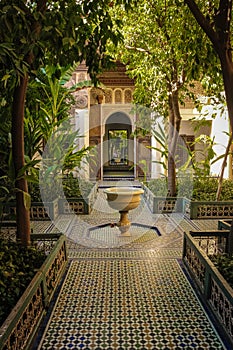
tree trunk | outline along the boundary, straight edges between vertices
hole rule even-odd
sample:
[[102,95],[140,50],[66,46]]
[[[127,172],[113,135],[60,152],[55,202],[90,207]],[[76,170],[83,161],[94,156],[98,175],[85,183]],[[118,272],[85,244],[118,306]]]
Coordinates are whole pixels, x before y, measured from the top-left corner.
[[232,134],[233,128],[233,63],[231,58],[227,54],[220,56],[220,58],[223,76],[224,88],[226,97],[226,101],[229,119],[230,121],[230,131]]
[[210,23],[209,19],[202,13],[197,4],[195,0],[185,0],[185,2],[194,16],[196,20],[200,26],[212,42],[214,48],[219,57],[221,64],[224,86],[225,93],[226,97],[226,101],[229,117],[231,129],[231,134],[233,129],[233,65],[232,58],[231,35],[232,7],[232,0],[224,0],[219,2],[219,7],[216,12],[218,14],[215,18],[215,31]]
[[[226,101],[227,107],[230,124],[230,130],[231,136],[233,133],[233,66],[232,57],[231,34],[232,10],[232,0],[224,0],[219,2],[219,7],[216,12],[219,15],[215,17],[216,32],[212,27],[209,20],[200,10],[195,0],[185,0],[185,2],[188,6],[196,19],[198,23],[207,35],[211,41],[215,50],[217,53],[220,59],[222,71]],[[232,256],[233,248],[233,219],[232,221],[229,238],[228,247],[228,254]]]
[[[233,130],[233,65],[231,57],[231,53],[229,57],[226,52],[224,57],[220,57],[221,64],[223,75],[224,87],[226,96],[226,100],[228,112],[228,114],[230,122],[230,132],[232,136]],[[228,250],[227,252],[229,256],[232,256],[233,252],[233,218],[232,221],[228,239]]]
[[174,156],[172,146],[173,134],[175,118],[174,113],[172,100],[172,96],[170,93],[168,102],[169,106],[169,119],[168,138],[168,196],[174,196],[176,191],[176,185],[175,166],[175,162],[173,156]]
[[178,138],[180,129],[181,119],[179,108],[178,91],[179,90],[176,90],[170,95],[169,100],[169,127],[168,150],[168,193],[171,197],[176,195],[176,165],[175,158]]
[[[15,89],[13,98],[12,117],[12,153],[15,170],[16,178],[20,169],[25,165],[24,156],[24,114],[25,100],[28,81],[28,74],[27,76],[21,77],[19,85]],[[17,233],[17,239],[22,245],[26,246],[30,245],[30,219],[29,210],[26,206],[25,199],[25,194],[28,194],[27,182],[25,178],[22,178],[16,181],[16,211]]]
[[227,164],[227,160],[230,150],[232,143],[232,133],[229,137],[229,139],[227,147],[225,152],[224,157],[222,164],[221,171],[218,180],[218,187],[216,195],[216,201],[219,201],[221,193],[223,180],[224,176],[224,174],[225,168]]
[[175,163],[174,158],[169,151],[168,160],[168,196],[170,196],[174,197],[176,194],[176,167]]

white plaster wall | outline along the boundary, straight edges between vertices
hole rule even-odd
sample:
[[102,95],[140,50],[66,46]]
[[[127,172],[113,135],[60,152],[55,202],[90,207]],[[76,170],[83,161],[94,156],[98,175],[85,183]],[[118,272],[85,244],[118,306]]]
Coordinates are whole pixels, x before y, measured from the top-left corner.
[[[229,130],[228,123],[228,119],[226,113],[221,116],[220,110],[217,114],[216,119],[212,119],[213,111],[209,106],[204,108],[201,113],[194,109],[181,109],[182,120],[181,123],[180,134],[193,135],[196,137],[200,136],[201,134],[205,134],[213,138],[214,136],[216,145],[214,146],[214,150],[216,153],[216,157],[217,157],[224,153],[228,140],[227,136],[224,132]],[[154,161],[160,161],[160,152],[152,149],[152,175],[151,173],[152,178],[156,178],[161,177],[161,174],[166,174],[163,168],[160,164],[153,162]],[[211,166],[211,175],[215,176],[219,174],[221,168],[222,160],[220,160]],[[198,123],[198,119],[203,115],[205,115],[206,120],[210,120],[212,125],[213,126],[204,125],[196,129]],[[156,140],[152,136],[152,147],[160,148],[160,146]],[[227,167],[223,176],[228,177],[229,172]],[[201,160],[201,156],[197,152],[196,156],[197,160]],[[204,149],[204,145],[199,144],[199,149]],[[162,117],[160,121],[159,120],[160,125],[163,125]],[[196,120],[192,118],[196,118]]]
[[[165,173],[165,171],[161,164],[157,163],[160,161],[161,161],[161,153],[154,148],[156,148],[160,149],[161,146],[160,145],[152,135],[151,140],[152,151],[151,154],[152,161],[151,168],[151,177],[152,179],[159,178]],[[163,126],[163,119],[162,117],[158,119],[157,118],[157,123],[161,125],[159,126]],[[154,127],[158,132],[156,125]],[[152,117],[153,119],[153,115],[152,113]]]
[[[89,116],[88,109],[75,109],[75,130],[79,130],[79,135],[82,136],[77,139],[77,145],[78,149],[80,149],[85,146],[86,148],[89,144]],[[89,177],[89,165],[83,161],[78,171],[82,178],[88,179]]]
[[[202,108],[202,113],[208,113],[207,118],[207,119],[211,119],[211,117],[215,112],[217,116],[213,119],[212,124],[211,138],[214,139],[215,144],[213,148],[216,153],[216,158],[224,154],[228,143],[228,136],[225,134],[229,132],[229,123],[228,114],[226,110],[225,110],[223,114],[220,109],[221,107],[216,111],[210,106],[206,106]],[[216,176],[218,176],[221,170],[222,163],[223,159],[220,159],[220,160],[211,165],[211,175]],[[229,165],[231,164],[228,164],[224,172],[224,177],[228,179],[229,173]]]

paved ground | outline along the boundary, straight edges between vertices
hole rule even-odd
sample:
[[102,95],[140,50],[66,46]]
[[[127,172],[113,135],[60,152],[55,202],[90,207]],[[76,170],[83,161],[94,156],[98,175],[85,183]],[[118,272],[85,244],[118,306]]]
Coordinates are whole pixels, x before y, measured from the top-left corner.
[[132,221],[131,237],[121,237],[117,228],[107,224],[117,222],[119,214],[110,210],[101,189],[91,215],[78,216],[72,215],[59,217],[55,224],[47,223],[33,223],[34,232],[44,231],[51,232],[62,231],[68,236],[70,262],[66,276],[49,317],[45,321],[40,334],[33,349],[93,349],[97,350],[106,349],[112,350],[137,349],[141,350],[152,349],[226,349],[216,332],[214,327],[198,299],[191,285],[181,260],[183,234],[184,230],[209,229],[217,229],[217,221],[186,221],[180,214],[170,215],[156,215],[151,213],[143,201],[139,208],[129,213]]

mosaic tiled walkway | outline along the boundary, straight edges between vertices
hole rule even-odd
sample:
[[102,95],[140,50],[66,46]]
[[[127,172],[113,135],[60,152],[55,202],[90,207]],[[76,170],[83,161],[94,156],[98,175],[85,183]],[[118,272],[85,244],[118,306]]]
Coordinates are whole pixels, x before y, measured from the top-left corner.
[[[157,217],[149,212],[143,205],[133,215],[134,222],[155,222],[160,231],[161,235],[148,229],[140,235],[137,230],[130,241],[112,247],[113,242],[116,238],[116,233],[109,227],[91,232],[94,237],[86,237],[87,225],[99,225],[110,219],[116,220],[117,214],[101,212],[96,209],[91,214],[80,220],[80,224],[71,217],[61,217],[61,226],[68,237],[70,263],[65,279],[50,315],[45,321],[42,328],[42,332],[36,342],[33,350],[93,349],[98,350],[106,349],[110,350],[185,349],[227,349],[217,334],[213,325],[198,299],[183,268],[181,259],[182,245],[182,232],[196,227],[205,228],[206,223],[184,221],[179,215]],[[46,225],[46,231],[56,231],[57,227]],[[208,225],[214,227],[217,222],[209,222]],[[111,244],[104,246],[109,239]],[[104,205],[100,200],[98,204]]]
[[203,310],[182,270],[178,260],[173,258],[166,257],[160,258],[152,257],[148,252],[143,252],[132,255],[123,254],[106,252],[106,258],[102,251],[100,257],[95,253],[93,257],[76,259],[71,262],[67,275],[44,335],[38,349],[120,349],[145,349],[225,349],[218,338],[208,318]]

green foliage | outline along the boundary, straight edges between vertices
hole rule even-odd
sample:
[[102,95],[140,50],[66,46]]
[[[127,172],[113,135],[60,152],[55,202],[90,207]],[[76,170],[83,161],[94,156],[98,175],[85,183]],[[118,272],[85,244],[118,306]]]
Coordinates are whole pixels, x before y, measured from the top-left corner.
[[218,182],[216,178],[195,178],[193,184],[193,194],[192,199],[199,201],[213,200],[214,201],[215,200]]
[[[45,195],[43,199],[46,200],[49,192],[49,200],[55,199],[59,194],[56,190],[56,183],[62,175],[68,173],[75,168],[80,168],[81,164],[88,158],[91,147],[83,147],[79,150],[76,145],[77,139],[81,137],[78,130],[74,132],[70,119],[70,110],[74,100],[72,94],[75,91],[92,85],[90,81],[86,81],[76,84],[71,87],[66,86],[72,76],[74,67],[70,65],[64,67],[48,65],[44,68],[40,69],[36,77],[29,85],[29,99],[28,103],[30,112],[27,113],[25,119],[25,152],[33,158],[43,155],[43,180],[40,184]],[[32,196],[32,200],[37,200],[41,201],[39,187],[29,183],[29,191]],[[47,143],[45,153],[43,154],[45,144]]]
[[46,257],[44,252],[38,250],[33,247],[25,248],[18,244],[10,240],[0,239],[0,293],[1,297],[0,310],[0,326],[12,309],[34,276],[36,272],[36,270],[40,268]]
[[[8,162],[9,155],[11,148],[11,108],[13,91],[8,86],[7,90],[3,85],[3,83],[1,80],[1,75],[0,76],[0,130],[0,175],[4,175],[5,173],[5,169],[6,165]],[[1,74],[1,70],[0,73]]]
[[[64,86],[71,77],[73,69],[70,65],[66,67],[54,66],[50,65],[38,71],[36,78],[31,79],[28,90],[27,99],[27,107],[25,112],[24,125],[25,166],[16,175],[12,157],[10,129],[3,126],[0,130],[0,142],[4,145],[1,149],[1,171],[3,175],[0,179],[1,193],[0,202],[5,203],[11,200],[15,200],[16,188],[16,180],[23,176],[29,181],[29,190],[33,195],[33,201],[36,197],[40,202],[39,187],[36,191],[36,185],[39,181],[39,170],[40,156],[42,155],[44,144],[62,122],[67,120],[73,99],[71,93],[80,86],[75,86],[69,89]],[[76,166],[80,166],[81,159],[88,154],[88,148],[84,148],[78,152],[74,146],[69,148],[68,152],[65,156],[64,164],[63,165],[64,169],[72,169]],[[8,111],[8,105],[3,105],[0,109],[0,115]],[[78,133],[72,133],[73,140],[78,137]],[[64,139],[66,137],[60,136]]]
[[[37,105],[30,103],[33,113],[36,117],[36,122],[32,123],[34,119],[29,118],[30,133],[33,132],[34,138],[34,142],[31,142],[29,146],[33,149],[34,154],[31,156],[35,156],[37,151],[41,156],[45,148],[41,146],[41,142],[43,145],[49,142],[50,151],[51,155],[56,156],[57,161],[63,158],[63,171],[67,170],[71,170],[75,167],[79,167],[81,161],[88,153],[90,149],[89,147],[85,147],[78,151],[73,144],[80,136],[78,131],[73,131],[69,120],[70,114],[70,110],[74,102],[72,92],[85,87],[91,86],[91,82],[87,81],[81,82],[70,87],[66,86],[72,76],[74,69],[74,67],[70,65],[63,67],[51,65],[47,65],[46,67],[40,70],[37,77],[30,85],[30,90],[36,98]],[[59,144],[64,146],[69,144],[68,148],[60,149]],[[64,157],[64,149],[67,153]]]
[[[194,81],[201,81],[205,75],[210,76],[209,72],[215,63],[216,71],[219,66],[217,58],[212,46],[205,36],[201,35],[201,30],[192,16],[188,8],[179,0],[175,6],[173,1],[158,1],[156,5],[144,0],[140,0],[132,10],[125,14],[122,10],[118,10],[116,16],[123,19],[124,24],[122,31],[124,39],[116,54],[121,60],[127,64],[127,69],[128,73],[131,77],[136,78],[136,87],[134,96],[137,103],[146,106],[150,106],[162,115],[167,115],[169,107],[168,104],[169,94],[179,90],[179,100],[182,105],[186,97],[196,100],[193,91],[193,85]],[[213,73],[209,79],[213,86],[213,79],[216,83],[216,88],[221,80],[221,75],[216,77]]]
[[76,84],[70,88],[66,86],[70,79],[75,68],[74,66],[70,65],[64,67],[50,64],[38,70],[37,75],[30,80],[28,89],[27,106],[25,118],[25,141],[26,145],[25,149],[25,153],[30,156],[34,156],[38,151],[41,156],[43,149],[43,144],[46,144],[48,140],[61,123],[69,117],[71,108],[74,103],[72,92],[84,87],[84,83],[86,87],[90,86],[90,81],[80,83]]
[[153,161],[156,163],[161,164],[164,170],[167,170],[167,164],[169,152],[168,149],[168,136],[164,130],[158,122],[156,130],[154,127],[152,130],[152,134],[156,141],[159,146],[160,147],[151,147],[151,149],[160,153],[160,161]]
[[[218,179],[216,178],[195,178],[193,184],[193,197],[192,195],[193,200],[202,201],[215,201],[217,189],[218,187]],[[223,182],[221,196],[220,195],[220,200],[226,200],[224,201],[233,200],[233,181],[231,180],[225,179]]]
[[[2,163],[2,167],[1,171],[3,175],[0,178],[0,217],[1,219],[4,211],[4,205],[9,202],[16,200],[16,194],[19,190],[16,186],[16,181],[21,178],[25,176],[29,182],[38,182],[38,173],[35,168],[35,166],[38,162],[37,160],[31,161],[27,158],[27,162],[23,168],[16,174],[15,171],[12,156],[12,152],[10,147],[10,149],[6,159]],[[30,202],[31,202],[29,193],[23,192],[23,195],[25,207],[30,208]]]
[[0,219],[2,219],[4,211],[4,205],[9,199],[11,194],[10,191],[10,186],[8,184],[8,180],[7,176],[1,176],[0,179]]
[[[43,150],[43,143],[44,137],[43,130],[42,126],[43,120],[42,116],[39,116],[37,111],[37,113],[27,107],[25,112],[24,125],[24,141],[25,153],[27,157],[31,160],[36,156],[40,155],[42,150]],[[36,98],[35,100],[34,98],[34,108],[37,108]],[[29,96],[28,101],[31,97],[29,94]]]
[[[89,74],[96,80],[96,74],[103,65],[108,65],[111,61],[111,57],[105,53],[105,45],[110,41],[116,44],[119,40],[121,36],[119,30],[120,20],[116,27],[109,13],[109,0],[97,1],[82,1],[70,0],[68,7],[65,0],[51,2],[46,0],[42,2],[29,2],[13,0],[9,1],[3,0],[0,3],[0,36],[1,40],[0,45],[0,61],[5,70],[3,74],[5,84],[13,84],[17,83],[18,78],[28,72],[32,73],[38,69],[41,64],[44,65],[46,61],[56,65],[58,63],[64,66],[68,63],[86,61],[89,68]],[[133,1],[122,0],[118,0],[114,3],[122,5],[123,9],[128,8]]]
[[[191,172],[189,176],[178,177],[178,187],[177,194],[181,197],[186,197],[198,201],[215,201],[218,184],[218,179],[209,177],[201,178],[193,178]],[[151,180],[148,184],[148,188],[152,191],[155,196],[167,196],[167,178],[162,178],[160,179],[155,179]],[[226,179],[223,182],[222,192],[221,193],[220,200],[224,201],[229,201],[233,200],[233,181]]]
[[213,255],[209,256],[209,257],[214,264],[222,275],[233,289],[233,258],[223,254],[224,255],[217,254],[219,255]]
[[[90,193],[94,185],[94,183],[74,176],[73,173],[68,173],[62,180],[62,184],[64,193],[67,198],[82,197],[86,198]],[[39,183],[41,184],[34,184],[30,187],[30,191],[31,201],[34,202],[41,202],[42,200],[41,195],[40,188],[42,189],[42,193],[44,193],[43,199],[47,199],[46,198],[45,194],[48,189],[48,187],[43,188],[43,183]],[[55,187],[53,181],[51,185],[54,187],[52,190],[49,194],[49,201],[59,198],[60,193],[56,191],[56,185]]]
[[[187,174],[187,176],[178,177],[178,182],[177,191],[176,195],[179,195],[179,197],[184,197],[191,198],[192,194],[193,186],[192,178],[192,174]],[[162,178],[154,179],[149,181],[147,185],[147,186],[152,192],[155,196],[160,196],[165,197],[169,194],[168,193],[167,176]]]
[[71,198],[80,197],[86,198],[90,193],[94,185],[94,183],[75,177],[74,177],[71,172],[67,177],[63,179],[63,187],[64,193],[67,198]]
[[231,180],[225,180],[227,179],[223,180],[222,189],[221,193],[220,200],[222,199],[226,199],[233,200],[233,181]]
[[[31,202],[42,202],[41,193],[40,187],[45,194],[49,189],[50,191],[48,198],[47,197],[48,201],[52,201],[59,197],[59,193],[56,192],[56,185],[51,192],[50,188],[45,184],[43,186],[43,183],[39,185],[39,183],[31,183],[29,187],[29,191],[31,199]],[[46,196],[42,199],[46,200]]]
[[75,141],[78,135],[78,131],[73,131],[69,120],[65,120],[60,126],[53,134],[49,139],[43,154],[43,158],[40,170],[40,186],[42,190],[42,196],[43,200],[48,200],[51,196],[54,197],[55,193],[59,195],[62,189],[61,186],[61,180],[65,175],[71,171],[76,167],[79,168],[82,162],[89,157],[89,152],[91,149],[91,147],[84,147],[78,150],[75,144]]
[[168,192],[167,182],[167,178],[162,178],[154,179],[150,181],[149,182],[147,186],[152,192],[155,196],[157,196],[166,197]]
[[[144,0],[140,0],[130,12],[125,14],[121,10],[115,15],[123,19],[124,26],[122,30],[124,39],[122,44],[118,46],[116,57],[126,64],[128,75],[135,80],[134,101],[138,104],[148,107],[165,118],[169,117],[168,134],[168,141],[165,145],[159,134],[155,136],[160,139],[159,144],[163,146],[157,149],[163,157],[160,162],[161,166],[166,170],[169,178],[169,192],[174,195],[176,184],[174,176],[177,165],[175,157],[171,158],[175,154],[182,115],[180,111],[180,105],[184,105],[185,101],[190,98],[197,103],[197,97],[194,92],[196,81],[201,81],[204,75],[202,64],[212,68],[214,55],[209,55],[212,48],[207,42],[207,38],[201,34],[201,30],[187,7],[182,5],[180,0],[175,2],[179,5],[174,5],[174,0],[159,1],[154,4]],[[143,114],[143,124],[148,124]]]
[[32,203],[33,202],[41,202],[42,200],[41,201],[40,189],[39,184],[33,184],[35,183],[31,184],[30,189],[30,194]]
[[181,171],[176,175],[178,176],[177,179],[178,186],[177,187],[177,195],[180,197],[192,198],[193,192],[193,172],[189,170],[186,170],[186,172]]
[[194,143],[189,146],[191,146],[195,145],[195,149],[192,151],[188,148],[186,146],[185,150],[187,151],[188,155],[188,159],[186,163],[181,167],[184,171],[185,170],[191,165],[195,174],[195,176],[202,177],[202,178],[207,177],[210,175],[210,170],[211,166],[216,160],[215,158],[216,154],[213,147],[214,147],[215,143],[214,138],[213,139],[210,137],[206,135],[200,135],[195,139]]
[[[0,4],[0,77],[3,86],[12,88],[13,94],[11,114],[13,123],[12,127],[14,140],[13,157],[16,170],[22,169],[24,165],[24,145],[21,137],[24,120],[26,95],[28,80],[31,76],[48,62],[54,65],[66,66],[71,63],[85,61],[91,78],[96,83],[96,75],[100,70],[102,66],[106,66],[111,61],[111,57],[106,53],[106,46],[110,39],[115,45],[121,37],[117,25],[115,28],[109,12],[109,0],[97,1],[82,1],[70,0],[68,4],[66,0],[54,1],[45,0],[36,2],[12,0],[8,1],[2,0]],[[30,232],[29,228],[30,224],[28,212],[22,207],[18,207],[17,216],[18,227],[17,236],[28,245]],[[25,178],[16,183],[21,192],[27,188],[27,180]],[[116,0],[116,4],[129,6],[130,0]],[[21,193],[16,200],[22,199]],[[2,99],[1,104],[5,103],[6,99]],[[24,220],[27,224],[23,225]]]

